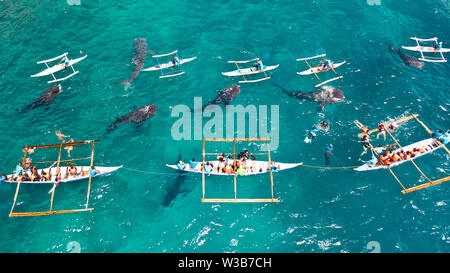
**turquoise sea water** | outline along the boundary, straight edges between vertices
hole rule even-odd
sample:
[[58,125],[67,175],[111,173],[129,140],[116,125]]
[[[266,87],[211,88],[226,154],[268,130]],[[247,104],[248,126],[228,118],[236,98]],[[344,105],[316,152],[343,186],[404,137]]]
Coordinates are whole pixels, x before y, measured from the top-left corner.
[[[401,188],[387,170],[360,174],[349,169],[328,170],[302,167],[275,174],[275,196],[282,200],[276,204],[213,204],[200,202],[202,189],[200,176],[178,176],[164,165],[176,162],[179,156],[187,161],[191,157],[201,158],[202,141],[173,141],[170,129],[176,119],[170,116],[172,107],[179,104],[193,105],[193,96],[201,96],[205,102],[215,98],[216,91],[237,82],[237,78],[226,78],[220,73],[234,68],[225,61],[261,57],[267,65],[280,64],[278,69],[270,72],[271,80],[253,84],[241,84],[241,94],[231,103],[235,105],[280,105],[280,143],[272,158],[282,162],[303,162],[310,165],[324,166],[324,146],[333,142],[335,150],[329,166],[355,166],[362,148],[356,136],[359,131],[352,123],[356,119],[372,128],[377,122],[415,113],[431,128],[449,129],[449,68],[447,63],[437,64],[426,63],[422,70],[406,66],[387,47],[415,44],[409,37],[438,37],[449,47],[449,2],[445,0],[423,1],[381,0],[379,5],[370,5],[364,0],[228,1],[115,1],[81,0],[79,5],[70,5],[64,0],[41,1],[0,1],[0,85],[2,113],[0,117],[0,168],[2,173],[10,173],[21,159],[23,145],[58,143],[53,131],[59,130],[77,140],[102,139],[96,146],[95,163],[99,166],[123,165],[127,168],[107,177],[93,179],[90,204],[94,212],[23,218],[8,218],[16,186],[0,183],[0,252],[67,252],[72,245],[82,252],[369,252],[367,246],[370,241],[378,242],[381,252],[450,252],[449,184],[443,184],[405,195],[400,194]],[[295,58],[312,56],[323,52],[335,61],[346,60],[347,64],[337,69],[345,78],[330,84],[344,91],[345,101],[318,111],[316,103],[287,97],[273,82],[293,91],[314,91],[315,77],[300,77],[296,73],[306,67]],[[158,72],[142,72],[127,90],[114,83],[128,78],[133,70],[133,38],[146,37],[149,48],[159,54],[178,49],[181,57],[198,56],[197,60],[185,65],[186,75],[169,79],[159,79]],[[30,103],[51,85],[45,82],[51,78],[29,78],[44,67],[34,63],[64,53],[74,58],[87,53],[89,58],[75,66],[81,73],[62,83],[63,92],[54,100],[47,112],[42,106],[24,114],[18,110]],[[48,186],[21,185],[17,211],[49,209]],[[125,124],[106,135],[105,130],[117,117],[132,111],[133,105],[156,104],[159,113],[139,127],[134,124]],[[57,187],[54,209],[80,208],[85,201],[87,183],[75,183]],[[449,176],[448,154],[441,149],[416,161],[431,179]],[[238,196],[243,197],[268,197],[269,176],[262,176],[238,179]],[[207,193],[212,197],[234,197],[232,179],[207,177]],[[407,144],[429,137],[417,122],[410,121],[395,133],[400,143]],[[411,186],[426,182],[410,163],[393,169],[405,185]],[[309,128],[324,119],[330,120],[331,130],[308,144],[303,141]],[[73,156],[87,156],[90,149],[81,147],[73,150]],[[43,155],[47,160],[56,159],[56,153]],[[144,67],[155,64],[149,56]],[[256,147],[240,144],[239,149]],[[210,145],[211,152],[222,146]],[[415,57],[419,53],[404,52]]]

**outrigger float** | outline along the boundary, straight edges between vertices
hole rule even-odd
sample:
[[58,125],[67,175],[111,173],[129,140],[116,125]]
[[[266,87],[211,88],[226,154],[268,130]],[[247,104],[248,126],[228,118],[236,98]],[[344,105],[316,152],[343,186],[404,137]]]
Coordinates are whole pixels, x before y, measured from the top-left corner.
[[[269,66],[263,65],[262,69],[260,69],[256,66],[251,67],[247,68],[240,68],[238,64],[241,63],[248,63],[253,61],[257,61],[261,60],[258,57],[254,59],[242,61],[228,61],[228,63],[233,63],[237,66],[237,70],[232,71],[228,72],[222,72],[223,75],[231,77],[236,76],[242,76],[244,80],[243,81],[239,81],[239,83],[250,83],[262,81],[270,79],[271,78],[267,76],[266,71],[268,71],[276,69],[279,65],[279,64],[273,66]],[[254,74],[258,74],[263,72],[265,76],[266,77],[253,80],[247,80],[245,76]]]
[[[179,58],[178,54],[178,50],[173,51],[173,52],[165,54],[151,56],[156,59],[158,65],[144,69],[141,70],[144,71],[153,71],[160,70],[161,73],[160,78],[162,78],[173,77],[181,75],[186,73],[185,72],[182,67],[182,64],[195,60],[198,57],[195,57],[184,59]],[[179,61],[180,62],[176,63],[172,60],[167,63],[162,63],[162,65],[159,61],[159,58],[167,56],[172,56],[170,55],[175,55]],[[169,73],[164,73],[163,69],[173,68],[178,66],[178,70],[172,71]]]
[[[335,71],[335,67],[336,69],[347,62],[345,61],[338,63],[331,62],[330,60],[325,59],[326,54],[322,54],[316,56],[304,58],[297,59],[297,61],[304,61],[308,65],[309,69],[301,72],[297,72],[297,74],[302,75],[309,75],[314,74],[319,81],[320,83],[314,86],[318,87],[327,83],[344,78]],[[321,80],[317,74],[323,72],[330,70],[331,69],[337,76],[337,77],[324,81]],[[322,62],[317,65],[313,67],[309,64],[308,60],[315,59],[317,58],[322,58],[323,60]],[[329,68],[324,68],[322,67],[322,63],[326,62],[330,62]]]
[[[75,59],[69,60],[67,56],[67,52],[61,55],[50,59],[37,62],[37,64],[43,63],[46,65],[47,69],[39,73],[30,76],[33,77],[40,77],[44,76],[53,75],[52,76],[54,80],[49,81],[46,83],[51,83],[63,81],[79,73],[79,71],[75,71],[73,67],[73,65],[83,60],[88,56],[86,54],[85,56]],[[63,78],[57,79],[54,74],[55,73],[68,67],[69,66],[73,69],[73,73]],[[59,59],[62,59],[57,64],[50,67],[48,64],[49,63]]]
[[[92,176],[90,172],[90,167],[93,166],[95,142],[101,141],[97,139],[95,140],[91,140],[79,142],[70,142],[58,144],[25,146],[23,148],[25,152],[23,157],[22,166],[26,163],[28,151],[32,149],[59,148],[58,161],[35,162],[31,162],[31,164],[48,164],[53,163],[49,168],[38,169],[37,173],[41,175],[43,170],[54,178],[49,181],[19,181],[13,178],[14,174],[9,175],[6,180],[2,181],[5,183],[16,183],[17,186],[12,207],[10,212],[9,217],[32,216],[37,216],[59,214],[77,212],[91,211],[94,209],[89,207],[89,203],[91,183],[93,177],[109,175],[122,167],[123,166],[111,167],[96,167],[94,168],[100,172]],[[14,212],[15,207],[21,184],[47,185],[51,184],[52,188],[50,189],[49,194],[51,193],[50,207],[49,211],[37,212]],[[56,186],[60,183],[66,183],[79,181],[88,179],[88,185],[86,201],[83,209],[57,210],[53,210],[53,203]],[[61,156],[62,148],[65,147],[81,145],[86,145],[92,143],[91,156],[83,158],[66,160],[61,160]],[[82,160],[90,160],[90,166],[75,166],[79,172],[75,175],[73,175],[68,172],[68,168],[61,167],[61,163],[65,163]],[[55,177],[61,176],[61,180],[56,181]],[[27,174],[31,175],[31,172],[27,170]]]
[[[402,48],[407,50],[414,51],[419,51],[422,57],[418,59],[420,60],[428,62],[447,62],[443,54],[443,52],[450,52],[450,48],[442,48],[438,50],[435,47],[431,46],[423,46],[418,42],[427,42],[434,41],[437,46],[438,44],[438,39],[437,37],[425,39],[423,39],[415,37],[411,37],[410,39],[415,40],[417,44],[417,46],[402,46]],[[424,52],[429,53],[435,53],[439,52],[441,56],[439,57],[430,56],[426,56],[425,57]]]
[[[407,152],[416,149],[422,149],[422,151],[409,159],[403,159],[387,164],[383,160],[379,159],[381,155],[377,153],[374,147],[369,143],[370,148],[377,159],[376,164],[367,163],[354,169],[356,171],[365,171],[383,169],[387,169],[393,176],[404,190],[400,191],[404,194],[439,184],[450,180],[450,176],[435,180],[431,180],[417,165],[414,161],[415,159],[432,152],[440,148],[444,148],[450,155],[450,151],[441,140],[433,137],[402,147],[397,140],[388,129],[386,125],[395,122],[397,123],[406,121],[414,118],[418,123],[422,125],[427,132],[431,135],[433,135],[433,133],[422,121],[418,119],[418,113],[402,118],[397,121],[392,121],[385,124],[385,130],[395,142],[395,143],[389,146],[395,146],[399,147],[392,153],[394,154],[400,151]],[[391,168],[410,161],[420,173],[428,182],[406,189],[399,179],[394,173]],[[379,130],[377,129],[369,130],[358,121],[354,123],[363,131],[363,135]],[[450,133],[446,132],[443,136],[444,139],[450,139]]]
[[[202,202],[225,203],[234,202],[232,203],[259,202],[280,202],[280,200],[274,197],[273,189],[274,191],[273,173],[276,172],[294,168],[303,164],[304,163],[286,163],[272,162],[270,153],[269,144],[270,139],[266,138],[226,138],[222,139],[210,138],[205,138],[203,141],[203,161],[198,163],[194,169],[189,168],[188,164],[185,164],[185,169],[181,170],[175,165],[166,164],[167,167],[184,172],[188,172],[202,174]],[[222,155],[218,153],[205,153],[205,146],[206,142],[233,142],[233,153],[224,154],[233,156],[233,166],[235,170],[237,164],[236,157],[236,142],[248,142],[252,141],[263,141],[267,143],[267,153],[248,154],[251,155],[268,155],[268,161],[247,160],[252,167],[246,170],[245,172],[246,173],[238,176],[246,176],[262,174],[270,174],[271,187],[271,198],[267,198],[247,199],[237,198],[237,194],[236,187],[237,183],[236,179],[238,175],[236,172],[229,174],[216,172],[219,165],[219,161],[206,161],[206,155]],[[208,162],[213,164],[213,170],[209,175],[228,176],[234,176],[234,191],[235,197],[230,199],[205,198],[205,176],[206,172],[204,166]],[[271,166],[275,166],[275,170],[271,169]]]

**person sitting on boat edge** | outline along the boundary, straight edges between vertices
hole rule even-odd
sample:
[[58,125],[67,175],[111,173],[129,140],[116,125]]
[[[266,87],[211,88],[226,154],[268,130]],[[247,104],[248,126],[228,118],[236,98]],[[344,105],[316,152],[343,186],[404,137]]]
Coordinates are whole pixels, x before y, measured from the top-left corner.
[[210,162],[206,162],[205,166],[204,167],[205,173],[208,174],[208,177],[213,170],[213,167],[211,163]]
[[236,171],[236,174],[240,176],[246,175],[245,174],[246,170],[242,164]]
[[89,174],[92,176],[94,176],[100,174],[100,171],[97,169],[96,169],[94,165],[92,165],[89,170]]
[[180,61],[178,57],[179,56],[174,56],[174,60],[173,58],[172,63],[175,67],[175,65],[180,65]]
[[372,153],[372,157],[371,159],[367,161],[362,161],[366,164],[367,164],[368,167],[371,167],[376,165],[378,161],[378,158],[373,154]]
[[195,158],[193,158],[189,161],[189,165],[191,169],[195,169],[195,168],[199,162],[197,162],[196,163]]
[[67,168],[68,173],[73,176],[76,176],[78,173],[78,171],[74,163],[72,163],[71,162],[70,167]]
[[322,67],[322,71],[326,71],[330,69],[331,64],[330,60],[325,60],[321,62],[322,66],[320,67]]
[[8,180],[8,178],[6,174],[2,174],[0,178],[0,182],[3,182]]
[[176,167],[177,165],[178,170],[182,171],[183,170],[185,169],[185,163],[184,162],[180,160],[177,164]]

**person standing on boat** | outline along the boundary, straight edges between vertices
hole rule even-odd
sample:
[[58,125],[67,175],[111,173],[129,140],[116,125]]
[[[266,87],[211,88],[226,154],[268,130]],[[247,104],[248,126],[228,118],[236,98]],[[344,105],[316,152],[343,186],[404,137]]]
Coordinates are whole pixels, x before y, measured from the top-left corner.
[[332,155],[332,153],[334,149],[334,148],[332,144],[329,144],[327,147],[326,145],[325,154],[326,163],[329,164],[329,162],[328,155]]

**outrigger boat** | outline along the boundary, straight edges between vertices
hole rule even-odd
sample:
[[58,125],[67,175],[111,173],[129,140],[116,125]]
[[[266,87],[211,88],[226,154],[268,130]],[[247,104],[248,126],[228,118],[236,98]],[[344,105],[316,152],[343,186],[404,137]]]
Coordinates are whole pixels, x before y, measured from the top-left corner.
[[[442,48],[438,50],[436,50],[436,48],[432,46],[423,46],[418,42],[425,42],[434,41],[437,46],[438,42],[438,38],[436,37],[427,39],[423,39],[415,37],[411,37],[410,39],[415,40],[417,44],[417,46],[402,46],[404,49],[412,51],[419,51],[422,57],[418,59],[420,60],[428,62],[447,62],[447,61],[443,55],[443,52],[450,52],[450,48]],[[435,53],[439,52],[441,56],[441,57],[426,56],[423,54],[424,52],[429,53]]]
[[[336,69],[347,62],[345,61],[338,63],[331,62],[331,61],[324,58],[327,54],[322,54],[316,56],[304,58],[297,59],[297,61],[305,61],[305,62],[309,67],[309,69],[301,72],[297,72],[297,74],[302,75],[309,75],[314,74],[319,81],[320,83],[314,86],[318,87],[327,83],[343,78],[343,76],[341,76],[335,71],[335,67]],[[337,76],[337,77],[324,81],[323,81],[319,78],[317,74],[323,72],[330,70],[331,69]],[[317,58],[322,58],[323,60],[321,63],[313,67],[309,64],[308,60],[315,59]],[[329,67],[330,68],[324,68],[322,67],[322,63],[326,62],[330,62]]]
[[[286,163],[263,161],[253,161],[249,159],[246,161],[247,165],[246,173],[241,176],[246,176],[262,174],[272,172],[271,166],[276,166],[276,172],[289,169],[294,168],[303,164],[304,163]],[[234,173],[226,174],[228,173],[220,173],[216,170],[219,168],[219,161],[207,161],[213,165],[213,171],[209,174],[213,175],[226,176],[234,176]],[[185,164],[184,167],[181,171],[186,172],[197,173],[202,174],[203,170],[202,164],[197,164],[195,168],[193,169],[189,167],[189,164]],[[166,166],[173,169],[180,170],[176,165],[172,165],[166,164]]]
[[[216,203],[227,202],[233,202],[237,203],[244,202],[280,202],[278,198],[274,198],[273,188],[274,184],[273,179],[273,174],[278,172],[296,167],[301,165],[304,163],[280,163],[271,161],[269,145],[270,138],[227,138],[223,139],[209,138],[205,138],[203,141],[203,161],[196,164],[195,168],[191,169],[188,164],[184,164],[184,168],[180,169],[177,165],[172,165],[166,164],[166,166],[183,172],[189,172],[202,174],[202,202],[212,202]],[[255,175],[259,174],[269,174],[271,182],[271,198],[263,198],[249,199],[237,198],[236,183],[237,177]],[[213,198],[205,198],[205,175],[234,176],[234,189],[235,197],[222,199]],[[226,165],[232,165],[233,173],[222,173],[218,172],[219,164],[219,160],[207,161],[205,156],[212,155],[222,155],[217,153],[205,153],[205,146],[206,142],[233,142],[233,152],[225,155],[231,155],[234,162]],[[246,142],[249,141],[262,141],[267,142],[267,153],[249,154],[247,155],[268,155],[268,161],[259,161],[248,159],[244,161],[236,159],[236,142]],[[214,166],[212,172],[207,173],[204,167],[206,163],[210,163]]]
[[[153,71],[160,70],[161,74],[160,78],[172,77],[181,75],[185,73],[185,72],[182,67],[182,64],[195,60],[197,57],[188,58],[186,59],[182,59],[178,57],[178,50],[173,51],[173,52],[165,54],[151,56],[157,59],[156,60],[159,64],[145,69],[142,69],[142,71]],[[180,62],[176,63],[172,60],[170,62],[166,63],[160,63],[159,60],[160,57],[170,56],[171,55],[176,55],[176,56],[179,61]],[[163,70],[166,69],[171,68],[173,67],[177,67],[180,69],[169,73],[164,74]]]
[[[233,71],[227,72],[222,72],[223,75],[231,77],[236,76],[242,76],[244,80],[243,81],[239,81],[239,83],[248,83],[257,82],[270,79],[271,78],[267,76],[266,71],[268,71],[276,69],[279,65],[279,64],[273,66],[269,66],[263,65],[263,69],[260,69],[256,66],[255,66],[248,68],[243,68],[241,69],[238,64],[239,63],[248,63],[253,61],[257,61],[261,60],[258,58],[253,59],[244,61],[228,61],[228,63],[234,63],[237,67],[238,69]],[[248,80],[244,77],[247,75],[258,74],[260,73],[264,73],[265,77],[263,78],[258,79],[254,80]]]
[[[419,114],[415,114],[402,118],[396,122],[405,121],[414,118],[417,122],[423,126],[424,128],[432,137],[403,147],[400,144],[393,135],[390,130],[385,129],[385,132],[393,139],[395,143],[387,146],[395,146],[399,147],[391,153],[393,155],[402,150],[405,155],[408,152],[414,152],[414,156],[406,159],[401,158],[396,161],[396,159],[392,157],[378,154],[375,148],[369,143],[366,145],[372,150],[374,162],[365,163],[365,164],[354,169],[356,171],[365,171],[381,169],[387,169],[393,176],[403,189],[402,192],[404,194],[439,184],[450,180],[450,176],[435,180],[431,180],[417,165],[414,160],[422,156],[430,153],[440,148],[444,148],[448,154],[450,154],[450,150],[444,145],[450,141],[450,135],[448,131],[441,136],[436,138],[434,133],[420,120],[418,118]],[[406,162],[411,162],[421,174],[429,182],[408,188],[405,187],[394,173],[391,168]],[[364,134],[374,130],[369,130],[363,125],[359,121],[355,121],[355,123],[361,130],[362,128]]]
[[[33,77],[40,77],[44,76],[53,75],[52,76],[54,80],[49,81],[46,83],[50,83],[63,81],[79,73],[79,71],[75,71],[73,67],[73,65],[83,60],[88,56],[86,54],[85,56],[75,59],[69,60],[67,56],[67,52],[61,55],[50,59],[37,62],[37,64],[43,63],[46,65],[47,69],[39,73],[30,76]],[[64,69],[69,66],[73,69],[73,73],[63,78],[57,79],[53,74]],[[50,67],[48,63],[59,59],[62,59],[57,64]],[[66,59],[68,62],[68,64],[66,64]]]
[[[46,168],[38,169],[36,173],[42,177],[47,173],[51,175],[49,180],[41,179],[43,181],[31,181],[24,179],[25,176],[32,177],[31,171],[27,169],[19,169],[19,173],[8,175],[3,182],[6,183],[16,183],[17,186],[12,207],[9,215],[10,217],[19,216],[38,216],[87,211],[91,211],[94,209],[88,207],[90,194],[91,183],[92,177],[107,176],[121,168],[123,166],[109,167],[94,167],[95,171],[91,170],[91,166],[93,166],[95,142],[101,141],[99,140],[87,140],[89,141],[75,142],[68,142],[59,144],[24,146],[23,148],[25,152],[23,157],[22,166],[33,164],[53,164]],[[47,185],[51,184],[52,186],[48,194],[51,194],[50,207],[50,211],[38,212],[14,212],[15,207],[21,184]],[[61,210],[53,210],[53,201],[56,187],[61,183],[66,183],[79,181],[88,179],[87,199],[86,201],[85,208],[81,209]],[[61,160],[62,147],[65,147],[81,145],[92,144],[91,155],[92,156],[83,158],[66,160]],[[46,148],[59,148],[58,161],[34,162],[30,162],[26,159],[30,150],[43,149]],[[69,171],[69,167],[60,167],[61,163],[65,163],[82,160],[90,160],[90,166],[76,166],[76,174],[71,174]]]
[[[422,156],[430,153],[442,147],[435,138],[430,138],[411,144],[402,148],[399,148],[393,151],[392,154],[402,151],[405,153],[409,151],[411,152],[415,149],[419,149],[420,148],[424,150],[424,152],[416,154],[412,159],[414,160]],[[356,171],[367,171],[374,170],[391,168],[397,166],[406,162],[410,161],[411,159],[406,160],[400,160],[392,163],[387,166],[382,163],[378,160],[376,164],[373,165],[368,163],[354,169]]]

